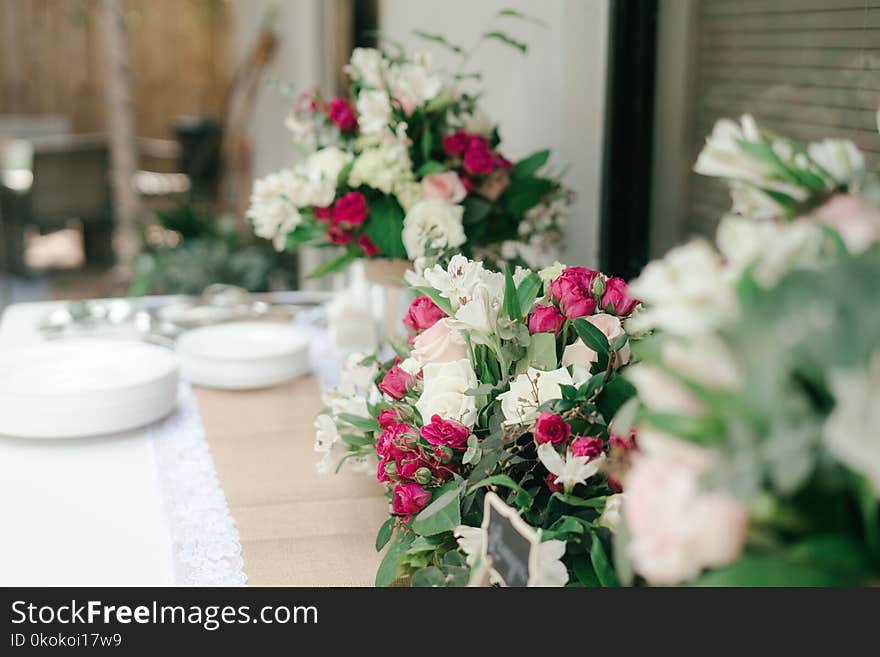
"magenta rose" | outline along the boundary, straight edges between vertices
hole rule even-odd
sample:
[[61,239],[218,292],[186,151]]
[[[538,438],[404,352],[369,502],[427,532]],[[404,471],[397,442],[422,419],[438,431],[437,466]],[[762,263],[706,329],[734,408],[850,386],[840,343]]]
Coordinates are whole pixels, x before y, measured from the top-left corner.
[[551,473],[549,473],[546,479],[546,484],[548,488],[551,492],[561,492],[564,490],[564,486],[560,484],[556,483],[557,476]]
[[394,513],[399,515],[410,516],[419,512],[425,507],[430,499],[430,494],[422,488],[419,484],[413,483],[399,484],[394,488],[392,507]]
[[405,395],[407,390],[413,383],[413,378],[409,373],[399,367],[399,364],[395,364],[385,375],[379,385],[379,389],[394,399],[399,400]]
[[365,197],[360,192],[350,192],[337,200],[333,209],[333,221],[345,228],[351,228],[359,225],[363,223],[367,217],[369,212]]
[[332,244],[339,245],[346,245],[350,243],[354,236],[354,233],[350,230],[345,228],[339,223],[333,223],[328,228],[326,232],[328,239]]
[[446,317],[446,313],[439,308],[426,294],[413,300],[403,321],[404,325],[416,331],[421,331],[430,328],[438,321],[444,317]]
[[480,137],[472,137],[465,153],[463,163],[465,171],[474,175],[488,175],[494,170],[495,164],[495,159],[489,148],[485,139]]
[[571,443],[571,451],[574,456],[586,457],[592,460],[604,452],[604,443],[601,438],[593,437],[578,437]]
[[314,209],[315,218],[320,221],[326,223],[331,223],[333,219],[333,207],[319,207],[315,206]]
[[463,155],[468,148],[470,141],[470,135],[463,131],[456,131],[455,133],[445,136],[442,141],[443,150],[448,157],[457,157]]
[[462,450],[466,449],[470,431],[467,427],[456,421],[452,420],[445,420],[436,414],[432,416],[430,423],[422,427],[421,434],[428,442],[434,445],[445,445],[455,450]]
[[409,425],[399,422],[394,422],[385,427],[377,440],[376,451],[379,456],[385,458],[399,459],[411,446],[415,438],[414,431]]
[[566,319],[555,306],[550,306],[538,305],[529,318],[528,327],[530,334],[541,333],[558,333]]
[[559,416],[545,411],[541,413],[536,423],[534,431],[534,438],[537,443],[549,443],[555,445],[567,441],[571,434],[571,429],[567,422]]
[[345,132],[353,130],[357,127],[357,121],[355,111],[346,99],[339,97],[332,97],[328,104],[328,116],[337,126],[341,131]]
[[605,311],[624,318],[632,312],[639,302],[628,294],[627,283],[621,278],[615,277],[607,280],[605,284],[605,291],[601,299],[600,304]]
[[569,319],[574,319],[592,314],[596,308],[597,303],[592,294],[592,285],[599,272],[582,267],[568,267],[551,283],[550,292],[552,298],[558,302],[564,315]]
[[361,234],[358,239],[358,245],[367,257],[372,257],[379,254],[380,250],[366,234]]
[[384,409],[379,412],[377,419],[378,424],[384,429],[398,422],[399,422],[399,416],[396,410],[392,409]]

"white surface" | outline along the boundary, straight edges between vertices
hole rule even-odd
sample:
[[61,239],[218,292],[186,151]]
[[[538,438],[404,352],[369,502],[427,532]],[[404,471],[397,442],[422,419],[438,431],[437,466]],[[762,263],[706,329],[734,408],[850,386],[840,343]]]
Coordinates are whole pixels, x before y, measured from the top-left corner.
[[[210,568],[216,546],[224,545],[222,557],[229,557],[230,525],[222,520],[226,504],[204,439],[194,404],[184,413],[175,413],[164,422],[147,429],[103,438],[85,438],[60,441],[36,441],[0,437],[0,572],[0,585],[117,586],[170,585],[188,580],[174,574],[198,572],[202,582],[209,582],[226,572],[234,581],[237,576],[228,569]],[[50,302],[12,305],[5,311],[0,327],[0,354],[7,354],[42,341],[35,328],[48,311],[60,305]],[[183,442],[188,447],[186,460],[173,450]],[[187,476],[188,482],[169,483],[168,475]],[[157,461],[168,463],[169,458],[180,467],[157,468]],[[187,527],[186,535],[172,537],[174,528]],[[182,429],[177,423],[180,417],[188,418]],[[176,518],[174,523],[168,522],[169,511]],[[164,442],[171,450],[158,448]],[[173,506],[163,498],[169,494]],[[214,480],[215,487],[203,483]],[[196,572],[192,566],[202,563]]]
[[173,353],[163,348],[138,342],[100,338],[83,338],[42,343],[0,353],[0,435],[30,438],[77,438],[123,432],[144,426],[169,414],[175,406],[177,395],[177,361]]
[[498,20],[497,28],[525,41],[530,48],[526,55],[496,42],[486,41],[473,55],[466,70],[482,72],[486,91],[481,103],[487,114],[499,124],[503,150],[510,159],[517,159],[542,148],[553,149],[552,165],[557,173],[567,168],[564,180],[577,194],[566,236],[566,261],[576,265],[597,266],[603,145],[609,12],[609,0],[443,0],[380,0],[380,31],[412,48],[431,51],[436,60],[455,70],[458,59],[441,47],[414,36],[414,29],[443,35],[452,42],[470,49],[500,9],[514,9],[543,20],[544,26],[509,18]]
[[190,330],[180,336],[177,345],[183,378],[193,383],[209,387],[229,389],[249,389],[266,387],[279,384],[306,373],[310,370],[308,347],[309,337],[306,331],[293,325],[255,322],[233,322]]

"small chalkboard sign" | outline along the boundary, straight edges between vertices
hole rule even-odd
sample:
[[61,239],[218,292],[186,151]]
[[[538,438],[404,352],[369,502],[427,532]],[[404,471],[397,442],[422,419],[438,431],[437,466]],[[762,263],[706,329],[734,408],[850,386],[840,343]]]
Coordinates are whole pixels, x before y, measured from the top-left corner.
[[540,534],[526,523],[515,510],[506,504],[496,494],[489,492],[485,497],[483,522],[481,526],[483,533],[483,546],[482,563],[497,574],[505,586],[514,587],[528,586],[535,577]]

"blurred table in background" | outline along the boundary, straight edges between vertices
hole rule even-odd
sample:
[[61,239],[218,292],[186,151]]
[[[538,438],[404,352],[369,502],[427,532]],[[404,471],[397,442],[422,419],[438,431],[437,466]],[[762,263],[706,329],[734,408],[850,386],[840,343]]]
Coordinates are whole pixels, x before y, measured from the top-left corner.
[[313,419],[322,406],[318,382],[310,376],[273,388],[254,391],[222,391],[193,387],[219,478],[240,534],[245,570],[250,585],[341,586],[372,585],[380,557],[374,548],[377,529],[387,517],[387,502],[376,479],[363,473],[317,474],[317,455],[313,450]]

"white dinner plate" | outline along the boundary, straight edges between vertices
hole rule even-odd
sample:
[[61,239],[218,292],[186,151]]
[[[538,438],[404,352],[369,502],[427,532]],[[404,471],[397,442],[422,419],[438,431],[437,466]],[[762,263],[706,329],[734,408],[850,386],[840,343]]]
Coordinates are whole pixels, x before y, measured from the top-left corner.
[[169,414],[177,404],[178,358],[170,350],[138,341],[107,338],[81,338],[55,341],[0,353],[0,434],[28,438],[72,438],[117,433],[144,426]]
[[308,351],[309,335],[304,329],[288,324],[253,322],[232,322],[194,329],[181,335],[177,343],[177,349],[180,359],[182,376],[192,383],[208,387],[227,389],[254,389],[277,385],[311,371]]

